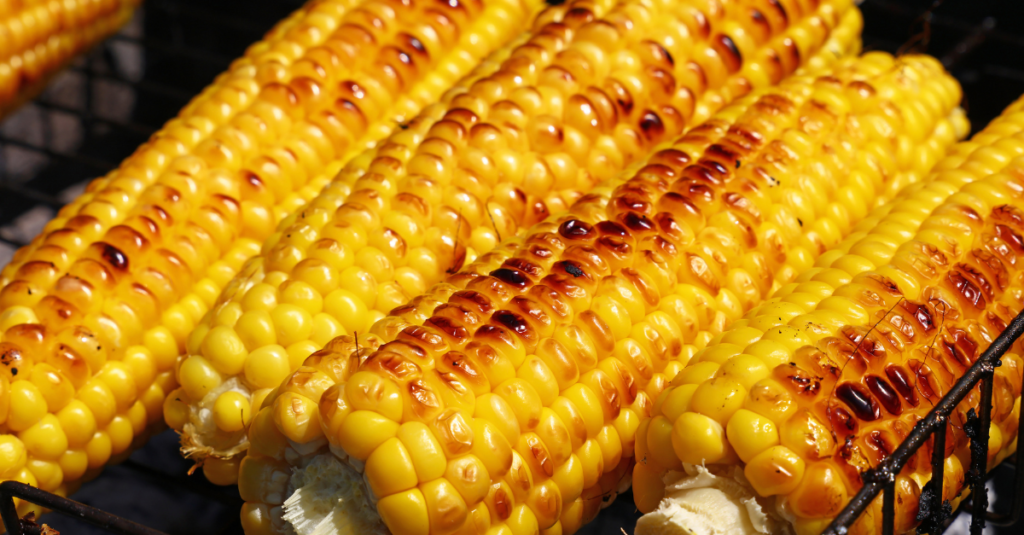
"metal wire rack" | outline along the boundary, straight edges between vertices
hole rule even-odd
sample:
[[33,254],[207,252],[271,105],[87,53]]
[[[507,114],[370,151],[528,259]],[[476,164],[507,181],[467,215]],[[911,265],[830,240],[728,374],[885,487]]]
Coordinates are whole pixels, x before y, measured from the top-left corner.
[[[243,0],[148,0],[124,29],[64,70],[39,97],[0,123],[0,264],[7,262],[14,251],[38,233],[58,208],[81,192],[88,180],[114,168],[121,161],[278,20],[297,7],[302,0],[258,2]],[[12,498],[17,496],[66,514],[47,516],[41,520],[62,532],[78,535],[108,533],[151,535],[203,532],[230,535],[242,533],[237,514],[242,502],[236,490],[214,487],[200,476],[186,476],[189,463],[177,455],[177,437],[169,431],[154,437],[122,463],[110,467],[67,500],[12,482],[0,483],[0,513],[9,534],[40,534],[41,526],[15,517]],[[1016,16],[1015,0],[863,0],[865,49],[897,50],[913,48],[934,54],[962,83],[968,115],[976,128],[984,125],[1024,91],[1024,18]],[[1014,471],[1013,457],[994,470],[985,500],[975,500],[969,505],[981,519],[988,503],[1010,515],[987,514],[988,521],[1012,526],[985,530],[990,534],[1019,533],[1024,526],[1017,520],[1024,507],[1024,471]],[[927,418],[855,497],[829,533],[841,534],[870,500],[890,484],[890,477],[936,427],[942,415]],[[638,515],[628,493],[604,510],[595,522],[584,528],[585,535],[618,535],[632,532]],[[991,370],[1004,348],[997,342],[951,392],[954,398],[981,382],[983,394],[991,394]],[[953,513],[936,526],[935,532],[967,533],[970,518]],[[1024,319],[1019,318],[1006,330],[1009,343],[1024,330]],[[990,404],[982,404],[978,415],[984,428]],[[984,458],[971,464],[984,473]],[[954,406],[959,399],[950,399],[938,408]],[[970,533],[982,533],[979,520]],[[987,484],[983,478],[976,479],[975,488]]]

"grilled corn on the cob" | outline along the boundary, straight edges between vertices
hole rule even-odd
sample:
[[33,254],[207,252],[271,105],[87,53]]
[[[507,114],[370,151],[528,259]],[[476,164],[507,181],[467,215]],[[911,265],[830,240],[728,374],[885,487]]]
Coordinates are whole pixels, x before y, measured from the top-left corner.
[[[957,145],[929,179],[906,190],[840,246],[819,257],[816,264],[700,351],[658,399],[650,428],[663,428],[661,439],[647,434],[648,465],[636,468],[648,497],[659,497],[665,486],[657,477],[672,469],[670,491],[655,513],[641,518],[636,533],[713,533],[707,526],[748,519],[748,502],[775,521],[778,530],[791,525],[798,534],[819,534],[861,486],[861,475],[888,455],[1024,306],[1019,259],[1023,253],[1024,213],[1020,210],[1024,180],[1024,98],[967,143]],[[1024,366],[1017,346],[996,371],[988,466],[1015,446]],[[958,407],[948,420],[942,499],[956,507],[966,486],[964,468],[968,461],[967,412],[979,402],[977,388]],[[931,443],[923,447],[896,479],[896,534],[915,529],[921,492],[930,478]],[[881,533],[881,496],[851,529],[851,534]],[[648,510],[658,503],[650,498],[641,506]],[[717,510],[714,520],[704,513]]]
[[[649,416],[660,387],[654,375],[682,368],[685,344],[712,321],[701,306],[737,317],[768,292],[785,262],[809,264],[828,245],[837,243],[879,197],[891,197],[898,182],[920,178],[965,128],[955,111],[960,89],[932,58],[876,55],[845,61],[825,77],[795,76],[778,87],[745,97],[655,156],[629,180],[583,198],[566,214],[535,226],[528,238],[510,241],[373,326],[374,336],[336,338],[264,399],[249,430],[251,446],[241,465],[239,488],[246,502],[242,521],[248,533],[347,533],[356,530],[399,535],[573,533],[628,484],[636,431]],[[915,143],[925,148],[922,153],[900,149]],[[914,98],[924,105],[900,112]]]
[[138,2],[137,0],[99,0],[76,2],[48,2],[36,0],[0,2],[0,118],[41,88],[50,75],[80,52],[114,32],[129,19]]
[[419,2],[326,0],[312,4],[274,30],[266,42],[255,45],[228,72],[110,176],[93,182],[84,195],[62,210],[33,243],[19,252],[0,278],[0,337],[3,440],[23,445],[27,455],[4,458],[3,473],[49,490],[65,491],[62,481],[73,481],[124,451],[149,423],[161,419],[164,396],[176,387],[173,366],[186,344],[188,334],[247,258],[259,252],[259,239],[270,233],[281,218],[315,195],[341,166],[342,158],[384,135],[395,116],[405,116],[436,99],[484,56],[527,28],[540,2],[505,0],[491,2],[426,0]]
[[858,48],[859,12],[845,1],[818,2],[622,2],[609,12],[607,6],[571,7],[563,20],[543,27],[492,75],[437,110],[425,138],[406,131],[396,134],[369,165],[346,172],[304,213],[286,221],[264,247],[264,254],[226,294],[230,300],[212,311],[192,335],[189,354],[178,372],[182,388],[167,400],[167,421],[183,431],[183,451],[198,458],[213,455],[213,465],[244,450],[252,409],[312,352],[337,335],[366,332],[373,322],[482,253],[552,212],[560,211],[594,184],[640,158],[657,143],[755,87],[771,84],[803,64],[825,65]]

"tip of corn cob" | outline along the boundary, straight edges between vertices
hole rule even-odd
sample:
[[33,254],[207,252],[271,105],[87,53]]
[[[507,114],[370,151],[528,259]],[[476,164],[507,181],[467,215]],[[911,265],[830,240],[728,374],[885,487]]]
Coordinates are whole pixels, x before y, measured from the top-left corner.
[[745,479],[740,469],[732,468],[725,472],[700,466],[684,464],[684,471],[671,471],[664,476],[666,494],[656,510],[642,516],[637,523],[634,535],[757,535],[789,533],[788,527],[771,505],[763,504],[752,487]]

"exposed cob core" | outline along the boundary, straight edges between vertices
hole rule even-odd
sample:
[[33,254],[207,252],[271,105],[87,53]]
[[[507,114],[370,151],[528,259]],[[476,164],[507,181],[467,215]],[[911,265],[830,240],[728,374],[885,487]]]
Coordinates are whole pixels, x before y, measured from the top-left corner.
[[0,98],[0,118],[43,87],[47,79],[77,54],[114,32],[130,18],[139,1],[133,0],[101,0],[74,2],[49,2],[29,0],[15,0],[0,3]]
[[[588,2],[574,3],[556,20],[538,26],[528,42],[516,48],[496,72],[424,115],[426,136],[407,131],[398,133],[379,151],[358,159],[302,215],[286,221],[264,246],[263,254],[225,293],[226,300],[195,331],[179,376],[183,388],[168,401],[167,420],[183,431],[183,451],[195,457],[230,457],[246,449],[249,414],[305,357],[339,334],[365,333],[374,322],[506,238],[565,207],[594,185],[644,157],[654,146],[754,88],[774,83],[803,64],[824,66],[859,47],[860,13],[844,0],[816,3],[753,1],[621,2],[614,6]],[[302,287],[303,296],[284,294]]]
[[[714,523],[743,522],[747,514],[745,502],[777,521],[775,532],[820,533],[862,485],[861,474],[889,455],[1024,306],[1020,258],[1024,251],[1024,213],[1020,209],[1024,186],[1024,103],[1021,99],[970,141],[955,146],[929,179],[910,188],[868,220],[840,246],[819,257],[817,263],[697,354],[657,402],[655,420],[664,420],[671,440],[645,445],[659,465],[643,467],[665,478],[642,477],[651,495],[670,485],[668,496],[637,524],[637,534],[711,534],[710,503],[720,504]],[[996,369],[988,466],[1015,450],[1024,364],[1016,345]],[[942,499],[956,508],[966,489],[965,467],[969,460],[969,410],[976,409],[980,394],[975,388],[951,415],[947,429]],[[920,497],[931,476],[932,444],[927,443],[896,478],[896,534],[917,528]],[[849,531],[858,534],[882,533],[881,495]],[[694,373],[702,367],[718,370],[712,373]]]
[[314,196],[337,172],[345,158],[384,136],[394,125],[435,100],[485,56],[528,27],[541,2],[512,0],[479,1],[326,0],[312,3],[284,22],[197,98],[117,170],[90,185],[86,194],[61,210],[32,244],[19,251],[0,277],[0,355],[0,419],[4,440],[21,448],[0,462],[3,477],[19,479],[49,491],[66,492],[63,481],[74,481],[124,451],[149,423],[161,419],[164,396],[176,388],[174,363],[185,349],[188,335],[246,259],[259,252],[259,244],[283,217]]
[[[742,99],[655,156],[626,182],[614,182],[575,203],[569,213],[536,225],[525,239],[510,241],[373,326],[374,336],[336,338],[265,399],[250,429],[251,448],[242,463],[238,486],[246,502],[242,521],[248,533],[349,533],[349,523],[398,535],[448,533],[573,533],[628,485],[636,437],[663,385],[654,375],[683,367],[684,347],[709,320],[701,306],[738,316],[768,292],[785,262],[812,262],[828,244],[838,243],[878,196],[891,198],[895,181],[920,176],[957,137],[952,120],[960,89],[932,58],[874,55],[843,61],[826,76],[795,76],[779,86]],[[898,148],[914,142],[934,148],[934,153],[911,159]],[[915,97],[926,103],[918,113],[901,114],[897,105]]]

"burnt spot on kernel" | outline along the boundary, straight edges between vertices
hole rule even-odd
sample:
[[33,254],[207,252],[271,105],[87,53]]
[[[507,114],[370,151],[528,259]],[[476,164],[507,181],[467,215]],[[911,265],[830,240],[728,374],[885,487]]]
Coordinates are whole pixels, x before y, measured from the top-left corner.
[[585,222],[578,219],[572,219],[562,223],[559,227],[558,231],[560,235],[567,239],[574,240],[583,240],[591,238],[595,234],[593,226]]
[[815,377],[807,371],[795,366],[791,366],[785,375],[785,379],[789,382],[789,386],[798,394],[802,395],[815,396],[821,389],[821,382],[819,378]]
[[970,279],[974,278],[961,269],[953,269],[947,274],[947,279],[950,284],[959,294],[964,301],[978,309],[984,309],[986,305],[986,300],[981,289]]
[[101,242],[99,244],[101,248],[101,256],[110,266],[119,271],[128,271],[129,259],[122,251],[112,245]]
[[865,439],[866,444],[875,449],[884,457],[889,457],[895,449],[894,445],[889,444],[889,442],[881,431],[876,430],[869,433]]
[[890,365],[885,368],[886,375],[889,379],[892,386],[908,404],[914,407],[918,406],[919,400],[917,393],[913,386],[909,375],[902,367],[895,365]]
[[919,304],[905,301],[902,306],[918,323],[926,333],[934,330],[936,326],[933,314],[926,306]]
[[538,277],[543,275],[545,271],[543,267],[523,258],[515,257],[504,261],[502,265],[509,267],[514,268],[531,276]]
[[965,367],[970,367],[977,358],[978,345],[969,336],[967,332],[959,329],[948,329],[948,335],[942,337],[942,345],[947,355],[953,358],[960,364]]
[[645,215],[630,212],[620,216],[619,221],[627,228],[635,233],[647,233],[656,230],[656,226],[654,222]]
[[458,341],[463,341],[469,339],[469,332],[465,327],[446,317],[434,316],[424,322],[424,325],[432,327],[452,339]]
[[660,139],[664,134],[665,130],[665,126],[658,114],[650,110],[646,110],[643,114],[639,122],[639,127],[649,141],[650,140]]
[[889,413],[897,416],[903,413],[903,409],[902,404],[894,388],[890,385],[881,377],[874,375],[870,375],[865,378],[865,383],[870,391],[874,396]]
[[864,421],[873,421],[881,418],[881,411],[878,403],[864,387],[850,382],[846,382],[839,385],[835,391],[835,396],[849,407],[858,418]]
[[723,60],[726,67],[730,74],[735,74],[742,67],[743,59],[740,51],[733,40],[727,35],[721,34],[712,40],[712,46]]
[[626,229],[616,222],[606,220],[598,223],[595,227],[600,234],[618,237],[628,237],[629,235]]
[[859,426],[857,420],[845,409],[839,406],[833,406],[828,409],[828,417],[833,429],[838,431],[843,434],[856,434]]
[[492,320],[523,337],[531,337],[531,329],[525,318],[514,312],[506,310],[501,310],[496,312],[491,316]]
[[518,270],[504,267],[491,271],[489,275],[513,287],[520,289],[525,289],[531,282],[529,278],[522,272]]

